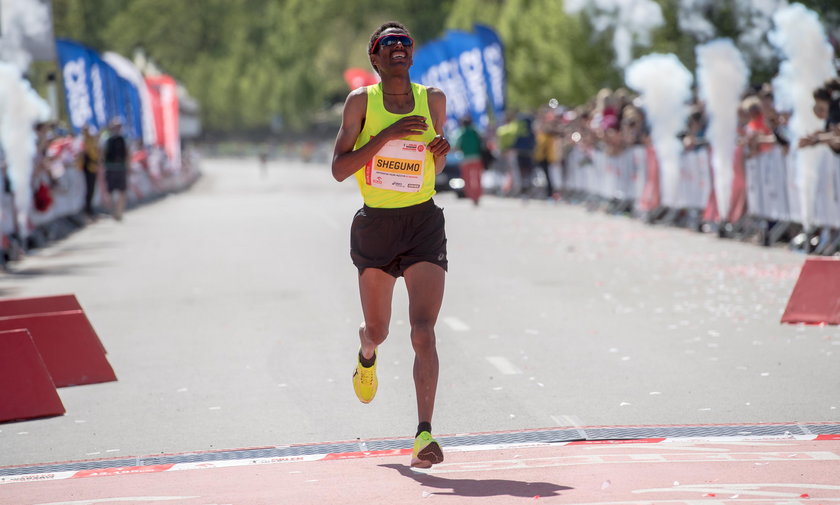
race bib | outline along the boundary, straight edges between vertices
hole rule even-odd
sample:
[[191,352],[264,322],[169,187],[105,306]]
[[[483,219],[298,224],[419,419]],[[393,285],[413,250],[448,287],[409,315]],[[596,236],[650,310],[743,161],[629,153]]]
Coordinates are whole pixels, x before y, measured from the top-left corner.
[[367,184],[373,187],[403,192],[418,192],[422,187],[426,153],[426,145],[422,142],[403,140],[391,140],[386,143],[366,166],[365,173]]

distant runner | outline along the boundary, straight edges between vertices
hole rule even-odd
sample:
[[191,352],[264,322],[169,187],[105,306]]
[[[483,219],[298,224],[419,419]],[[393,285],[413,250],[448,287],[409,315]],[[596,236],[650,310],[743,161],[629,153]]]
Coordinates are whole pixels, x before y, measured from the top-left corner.
[[442,449],[430,433],[439,369],[434,327],[442,304],[447,263],[443,210],[433,202],[436,175],[443,170],[450,145],[442,134],[446,117],[446,97],[441,90],[410,82],[409,73],[415,44],[405,25],[393,21],[382,24],[372,35],[368,47],[370,62],[381,79],[381,83],[353,90],[346,99],[341,127],[336,140],[331,173],[340,182],[355,174],[365,204],[355,215],[351,228],[351,257],[359,273],[360,295],[364,319],[359,331],[361,345],[352,382],[357,396],[364,404],[372,401],[377,389],[376,366],[377,348],[388,336],[394,286],[400,276],[404,277],[409,299],[410,337],[415,354],[414,375],[419,421],[410,466],[425,468],[443,461]]

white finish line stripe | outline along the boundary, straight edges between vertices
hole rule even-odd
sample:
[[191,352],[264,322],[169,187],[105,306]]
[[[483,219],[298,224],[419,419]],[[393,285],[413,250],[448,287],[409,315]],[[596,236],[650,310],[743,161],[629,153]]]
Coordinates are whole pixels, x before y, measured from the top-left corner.
[[194,499],[200,498],[200,496],[141,496],[137,497],[121,497],[113,498],[91,499],[75,501],[54,502],[38,504],[41,505],[94,505],[102,503],[127,502],[157,502],[181,500]]
[[511,362],[507,358],[498,356],[489,356],[485,358],[489,362],[495,367],[503,374],[507,375],[511,375],[522,374],[523,372]]

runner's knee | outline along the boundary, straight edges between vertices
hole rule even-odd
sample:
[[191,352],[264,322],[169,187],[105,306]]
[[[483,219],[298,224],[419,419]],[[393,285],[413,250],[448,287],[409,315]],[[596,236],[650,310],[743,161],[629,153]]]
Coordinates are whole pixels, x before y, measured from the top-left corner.
[[413,322],[411,332],[411,343],[416,353],[420,354],[433,351],[435,350],[436,341],[434,329],[434,323],[424,321],[422,322]]
[[364,337],[375,345],[379,345],[384,342],[388,335],[389,329],[387,324],[368,323],[366,322],[362,330],[364,333]]

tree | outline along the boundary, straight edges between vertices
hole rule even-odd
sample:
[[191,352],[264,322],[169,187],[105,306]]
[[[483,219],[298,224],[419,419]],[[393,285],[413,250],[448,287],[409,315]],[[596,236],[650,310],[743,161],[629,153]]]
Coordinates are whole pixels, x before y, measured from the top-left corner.
[[[445,28],[469,30],[478,22],[496,29],[506,47],[508,103],[515,108],[530,110],[554,98],[567,105],[583,104],[601,88],[621,86],[620,70],[614,67],[609,31],[599,35],[585,16],[568,16],[559,0],[434,0],[410,3],[403,0],[210,0],[191,1],[153,0],[63,0],[52,3],[56,35],[76,40],[102,51],[113,50],[129,57],[140,48],[157,66],[180,81],[201,104],[204,129],[212,132],[267,131],[275,117],[282,117],[284,126],[292,130],[305,130],[324,112],[343,102],[348,90],[341,74],[349,67],[370,67],[365,50],[371,32],[383,21],[395,19],[407,24],[419,45],[441,36]],[[693,71],[695,46],[700,40],[679,26],[678,1],[657,0],[663,9],[666,25],[655,32],[652,48],[635,48],[636,58],[646,51],[673,52]],[[737,38],[743,27],[738,21],[737,0],[704,1],[701,14],[710,20],[718,34]],[[835,0],[805,0],[805,4],[836,25],[840,19],[840,4]],[[765,70],[753,68],[760,75],[773,75],[776,63],[770,62]]]
[[316,113],[342,101],[348,91],[341,75],[348,66],[369,66],[364,50],[371,31],[383,21],[397,18],[408,25],[419,42],[439,36],[452,0],[410,4],[395,0],[362,0],[350,3],[338,0],[203,0],[199,2],[162,0],[62,0],[53,7],[56,36],[74,39],[101,51],[112,50],[131,57],[138,48],[160,68],[180,81],[202,105],[202,118],[207,131],[266,130],[276,116],[282,116],[284,125],[298,131],[312,123]]

